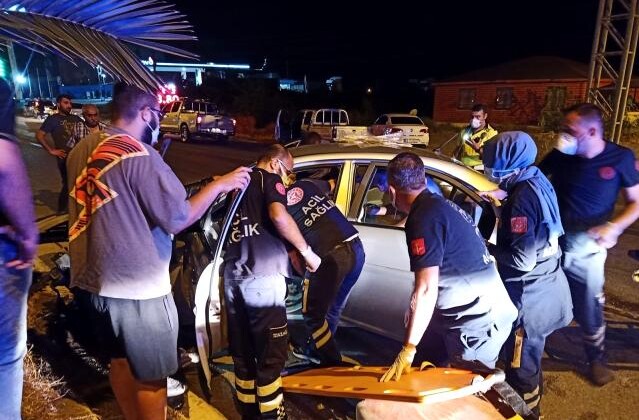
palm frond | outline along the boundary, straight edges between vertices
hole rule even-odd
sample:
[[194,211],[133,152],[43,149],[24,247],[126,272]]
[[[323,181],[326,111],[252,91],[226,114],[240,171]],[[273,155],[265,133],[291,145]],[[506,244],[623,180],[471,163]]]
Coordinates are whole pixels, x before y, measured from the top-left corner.
[[196,40],[192,26],[186,21],[185,16],[176,11],[173,5],[164,1],[154,0],[0,0],[0,37],[38,52],[52,52],[76,64],[80,59],[95,67],[99,65],[115,79],[124,80],[145,89],[156,89],[161,82],[157,76],[148,70],[126,45],[131,44],[174,55],[194,59],[198,56],[165,42]]

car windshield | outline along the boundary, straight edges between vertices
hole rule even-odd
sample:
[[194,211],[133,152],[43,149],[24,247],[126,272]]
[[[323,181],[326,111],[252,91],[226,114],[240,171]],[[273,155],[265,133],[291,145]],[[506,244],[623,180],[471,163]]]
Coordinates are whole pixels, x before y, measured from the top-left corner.
[[392,124],[401,125],[424,125],[420,118],[411,116],[392,116],[391,118],[391,122]]

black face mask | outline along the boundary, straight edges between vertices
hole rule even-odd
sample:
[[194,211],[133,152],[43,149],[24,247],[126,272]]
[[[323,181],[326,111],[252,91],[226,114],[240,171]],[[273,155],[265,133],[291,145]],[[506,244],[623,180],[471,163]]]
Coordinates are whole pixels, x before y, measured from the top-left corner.
[[159,125],[159,121],[155,117],[152,122],[148,124],[147,125],[141,139],[139,140],[144,143],[152,146],[153,144],[153,132]]

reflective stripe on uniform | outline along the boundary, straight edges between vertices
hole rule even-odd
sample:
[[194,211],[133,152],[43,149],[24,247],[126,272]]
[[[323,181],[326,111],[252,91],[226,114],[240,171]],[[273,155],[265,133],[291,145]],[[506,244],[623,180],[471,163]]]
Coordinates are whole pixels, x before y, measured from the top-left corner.
[[257,389],[257,395],[261,397],[269,396],[279,390],[282,386],[282,380],[279,376],[276,380],[269,384],[264,386],[258,386]]
[[271,411],[276,409],[282,404],[283,400],[283,394],[279,394],[278,396],[271,400],[266,402],[259,402],[259,409],[261,413],[263,413]]
[[302,312],[304,315],[307,311],[307,304],[308,292],[310,283],[309,279],[304,279],[303,284],[303,293],[302,308]]
[[253,380],[243,380],[236,377],[235,380],[236,385],[242,388],[247,390],[251,390],[255,388],[255,381]]
[[524,393],[523,398],[527,405],[530,409],[534,409],[539,403],[541,398],[540,394],[539,396],[540,389],[538,385],[534,390],[528,393]]
[[241,392],[237,390],[236,391],[237,397],[240,402],[248,404],[251,404],[256,402],[256,397],[255,395],[247,394]]
[[325,319],[322,327],[321,327],[316,331],[312,334],[313,339],[316,340],[327,331],[329,327],[327,322]]
[[595,334],[590,336],[586,335],[584,336],[584,340],[586,345],[597,347],[602,346],[604,341],[605,336],[606,326],[602,325],[597,331]]
[[320,340],[316,341],[316,348],[319,349],[322,347],[331,339],[332,335],[331,331],[327,329],[326,332],[326,333]]

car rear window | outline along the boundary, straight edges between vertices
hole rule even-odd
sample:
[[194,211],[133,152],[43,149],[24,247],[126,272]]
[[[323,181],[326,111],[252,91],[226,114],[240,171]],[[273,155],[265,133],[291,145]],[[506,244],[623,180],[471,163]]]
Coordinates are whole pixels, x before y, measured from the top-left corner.
[[407,116],[394,116],[392,117],[391,118],[391,123],[397,125],[424,125],[424,124],[421,119],[417,117]]

